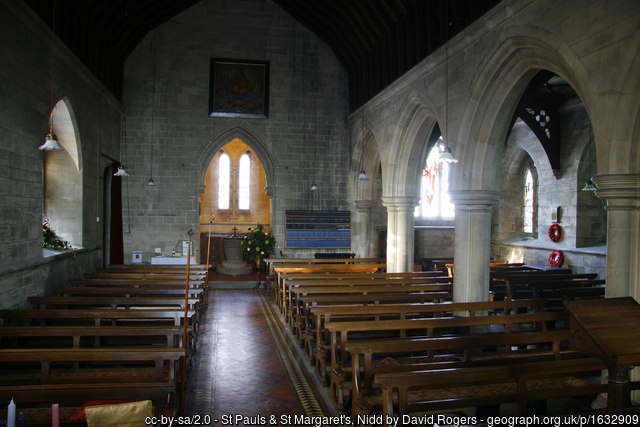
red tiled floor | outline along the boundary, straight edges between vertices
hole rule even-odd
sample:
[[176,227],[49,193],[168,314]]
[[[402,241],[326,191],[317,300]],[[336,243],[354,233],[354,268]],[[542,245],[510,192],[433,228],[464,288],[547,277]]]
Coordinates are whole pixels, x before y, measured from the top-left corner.
[[[210,289],[209,303],[200,333],[201,344],[196,357],[191,381],[190,392],[187,397],[187,415],[210,415],[214,421],[211,425],[224,425],[221,421],[224,415],[233,416],[239,415],[247,417],[288,415],[303,414],[295,392],[291,385],[286,371],[282,364],[259,304],[259,293],[251,289]],[[246,425],[242,421],[233,425]],[[253,418],[248,424],[256,424]]]

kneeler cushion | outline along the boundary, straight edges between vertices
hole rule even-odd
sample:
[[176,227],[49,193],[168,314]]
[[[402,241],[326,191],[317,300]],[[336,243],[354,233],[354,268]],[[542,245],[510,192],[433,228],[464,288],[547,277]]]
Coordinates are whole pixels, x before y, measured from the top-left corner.
[[93,406],[85,408],[87,423],[87,427],[141,427],[146,426],[145,418],[153,416],[152,402],[149,399],[144,401],[107,405]]

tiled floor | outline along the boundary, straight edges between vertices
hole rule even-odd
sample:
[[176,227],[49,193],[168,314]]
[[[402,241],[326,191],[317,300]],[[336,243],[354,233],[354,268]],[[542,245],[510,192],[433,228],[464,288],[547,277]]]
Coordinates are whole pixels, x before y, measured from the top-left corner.
[[[260,291],[252,289],[210,289],[209,302],[200,333],[200,347],[195,358],[185,408],[185,415],[211,416],[212,425],[258,425],[261,417],[280,419],[282,415],[309,414],[308,405],[301,403],[299,382],[292,378],[290,365],[283,355],[282,334],[278,335],[269,308],[270,303]],[[229,423],[227,416],[254,417],[245,421]]]

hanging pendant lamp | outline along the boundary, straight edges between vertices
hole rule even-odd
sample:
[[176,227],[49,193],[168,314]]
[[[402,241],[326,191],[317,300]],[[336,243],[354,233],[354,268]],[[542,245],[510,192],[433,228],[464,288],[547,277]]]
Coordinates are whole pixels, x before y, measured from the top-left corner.
[[121,166],[119,166],[117,172],[113,174],[115,175],[113,176],[126,177],[130,175],[126,172],[126,170]]
[[445,76],[445,137],[443,137],[443,141],[440,147],[440,162],[451,163],[457,163],[458,161],[453,155],[452,151],[447,142],[449,138],[448,125],[448,28],[449,24],[448,17],[448,1],[445,5]]
[[59,143],[56,135],[53,130],[53,116],[54,106],[53,102],[54,94],[55,65],[56,49],[56,35],[55,31],[56,15],[56,4],[54,0],[53,5],[52,36],[50,52],[51,71],[50,88],[50,106],[49,129],[45,137],[45,141],[43,145],[39,146],[39,150],[43,151],[62,150],[63,148]]
[[52,128],[51,128],[45,137],[45,141],[43,145],[39,146],[39,150],[46,151],[58,150],[62,150],[63,148],[58,142],[57,137]]

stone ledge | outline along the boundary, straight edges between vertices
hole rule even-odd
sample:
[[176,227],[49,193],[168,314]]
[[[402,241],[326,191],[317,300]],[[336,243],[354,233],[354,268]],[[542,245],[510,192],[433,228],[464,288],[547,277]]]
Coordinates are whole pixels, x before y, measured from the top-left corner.
[[6,266],[0,270],[0,277],[18,272],[35,268],[45,264],[51,263],[61,259],[74,257],[79,254],[85,254],[100,250],[100,247],[96,246],[91,248],[83,248],[75,249],[72,251],[47,251],[51,253],[47,255],[43,255],[44,258],[34,259],[23,264],[17,265],[15,264]]
[[607,250],[606,245],[599,246],[581,247],[577,248],[558,245],[556,244],[552,245],[540,242],[536,240],[530,240],[518,238],[516,238],[503,241],[492,241],[491,245],[500,245],[525,248],[547,250],[551,251],[556,250],[561,250],[565,252],[595,255],[606,256]]

